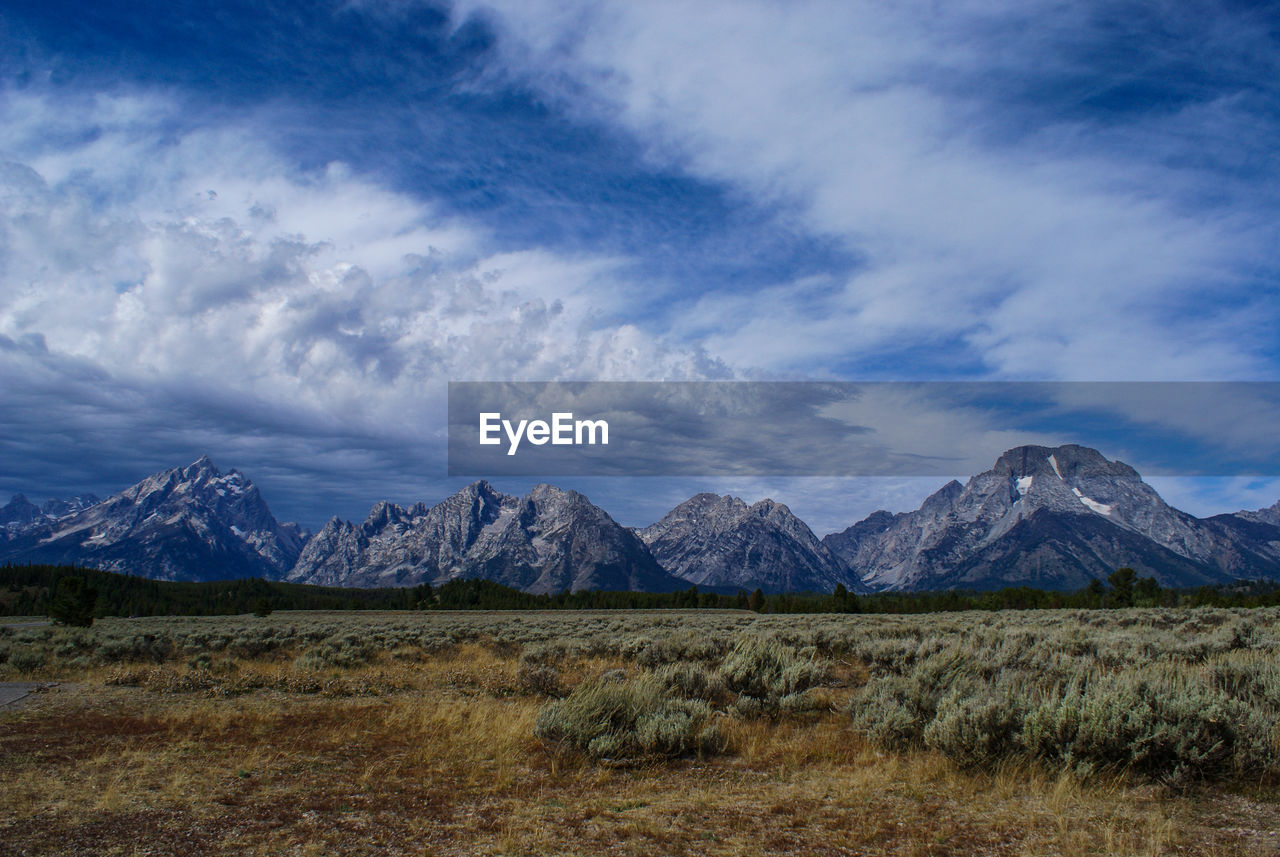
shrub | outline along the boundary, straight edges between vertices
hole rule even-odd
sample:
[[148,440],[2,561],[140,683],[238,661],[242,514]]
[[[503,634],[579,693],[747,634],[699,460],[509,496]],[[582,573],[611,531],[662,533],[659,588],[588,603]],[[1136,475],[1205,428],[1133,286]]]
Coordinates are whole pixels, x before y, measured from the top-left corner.
[[635,653],[634,657],[638,665],[651,668],[674,663],[699,662],[709,663],[720,657],[724,651],[722,641],[712,636],[691,631],[686,631],[650,641]]
[[655,672],[655,678],[669,694],[688,699],[699,699],[712,703],[724,702],[728,689],[723,677],[718,673],[697,662],[678,662],[663,666]]
[[516,679],[520,688],[528,693],[558,698],[564,695],[557,670],[546,664],[535,661],[531,662],[521,659],[517,668]]
[[749,635],[741,638],[719,666],[719,676],[730,691],[776,702],[781,696],[801,692],[822,682],[826,676],[825,668],[811,654],[807,658],[795,649],[773,638]]
[[378,650],[374,643],[366,637],[353,633],[326,638],[318,645],[310,648],[293,661],[296,667],[309,670],[319,670],[333,668],[348,668],[366,664],[377,657]]
[[565,699],[550,703],[538,713],[534,734],[541,739],[571,746],[596,759],[625,760],[648,756],[671,756],[717,752],[723,749],[723,739],[706,702],[672,699],[651,675],[623,681],[585,681]]
[[1101,770],[1128,770],[1179,786],[1206,779],[1224,778],[1232,774],[1248,776],[1276,769],[1273,743],[1277,725],[1273,716],[1264,716],[1236,700],[1198,684],[1169,678],[1107,675],[1078,680],[1062,691],[1047,697],[1027,713],[1022,742],[1033,757],[1064,765],[1086,775]]
[[940,752],[963,767],[988,767],[1012,755],[1018,755],[1022,749],[1018,742],[1024,712],[1021,704],[1014,694],[991,688],[982,688],[975,691],[956,687],[939,702],[935,716],[921,732],[925,745]]
[[849,708],[855,727],[873,743],[887,750],[903,750],[922,746],[924,729],[934,715],[937,700],[931,692],[910,678],[891,676],[867,684],[854,693],[850,699]]
[[21,673],[27,674],[35,672],[45,665],[45,656],[43,652],[32,649],[19,649],[10,653],[9,660],[10,664]]
[[160,663],[172,656],[176,648],[172,637],[149,633],[142,633],[123,638],[109,638],[100,644],[98,653],[102,660],[109,662],[128,661],[140,661]]

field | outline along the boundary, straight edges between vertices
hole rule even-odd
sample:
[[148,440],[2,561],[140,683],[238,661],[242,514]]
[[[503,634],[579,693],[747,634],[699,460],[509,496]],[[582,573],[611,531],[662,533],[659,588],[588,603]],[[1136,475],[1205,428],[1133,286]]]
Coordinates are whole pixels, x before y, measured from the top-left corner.
[[732,611],[428,613],[274,613],[265,617],[104,619],[90,628],[0,627],[0,680],[58,682],[0,716],[0,854],[515,854],[1270,855],[1280,851],[1280,610],[1198,609],[939,613],[925,616],[763,615]]

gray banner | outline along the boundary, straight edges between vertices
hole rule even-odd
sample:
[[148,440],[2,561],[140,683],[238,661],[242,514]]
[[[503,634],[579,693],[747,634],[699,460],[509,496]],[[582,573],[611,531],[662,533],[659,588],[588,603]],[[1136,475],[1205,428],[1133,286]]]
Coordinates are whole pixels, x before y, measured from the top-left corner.
[[1136,466],[1145,475],[1280,476],[1280,382],[452,382],[449,386],[448,470],[451,476],[623,475],[628,476],[950,476],[982,472],[1003,451],[1018,445],[1079,443]]

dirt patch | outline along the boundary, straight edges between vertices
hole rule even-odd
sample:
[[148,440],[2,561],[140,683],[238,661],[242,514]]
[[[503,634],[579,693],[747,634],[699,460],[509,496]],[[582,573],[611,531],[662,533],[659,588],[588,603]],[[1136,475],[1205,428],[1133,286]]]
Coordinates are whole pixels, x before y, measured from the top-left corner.
[[12,711],[23,707],[32,700],[33,695],[63,689],[67,687],[57,682],[0,682],[0,711]]

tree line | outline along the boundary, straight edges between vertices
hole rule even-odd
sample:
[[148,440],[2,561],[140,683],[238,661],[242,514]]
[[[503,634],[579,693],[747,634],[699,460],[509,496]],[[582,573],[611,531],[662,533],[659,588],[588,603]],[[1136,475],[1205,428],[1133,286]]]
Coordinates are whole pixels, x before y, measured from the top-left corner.
[[1153,578],[1139,578],[1132,569],[1124,568],[1073,593],[1016,587],[984,592],[948,591],[854,594],[841,585],[832,593],[709,592],[695,587],[671,593],[587,591],[534,595],[483,579],[459,579],[436,587],[424,583],[413,587],[360,589],[295,584],[254,578],[207,582],[170,582],[75,566],[37,565],[0,566],[0,615],[48,615],[68,624],[88,624],[94,617],[117,616],[268,614],[274,610],[435,610],[738,609],[764,613],[805,613],[828,612],[884,614],[979,610],[1204,606],[1253,607],[1280,605],[1280,583],[1250,580],[1196,589],[1165,589]]

